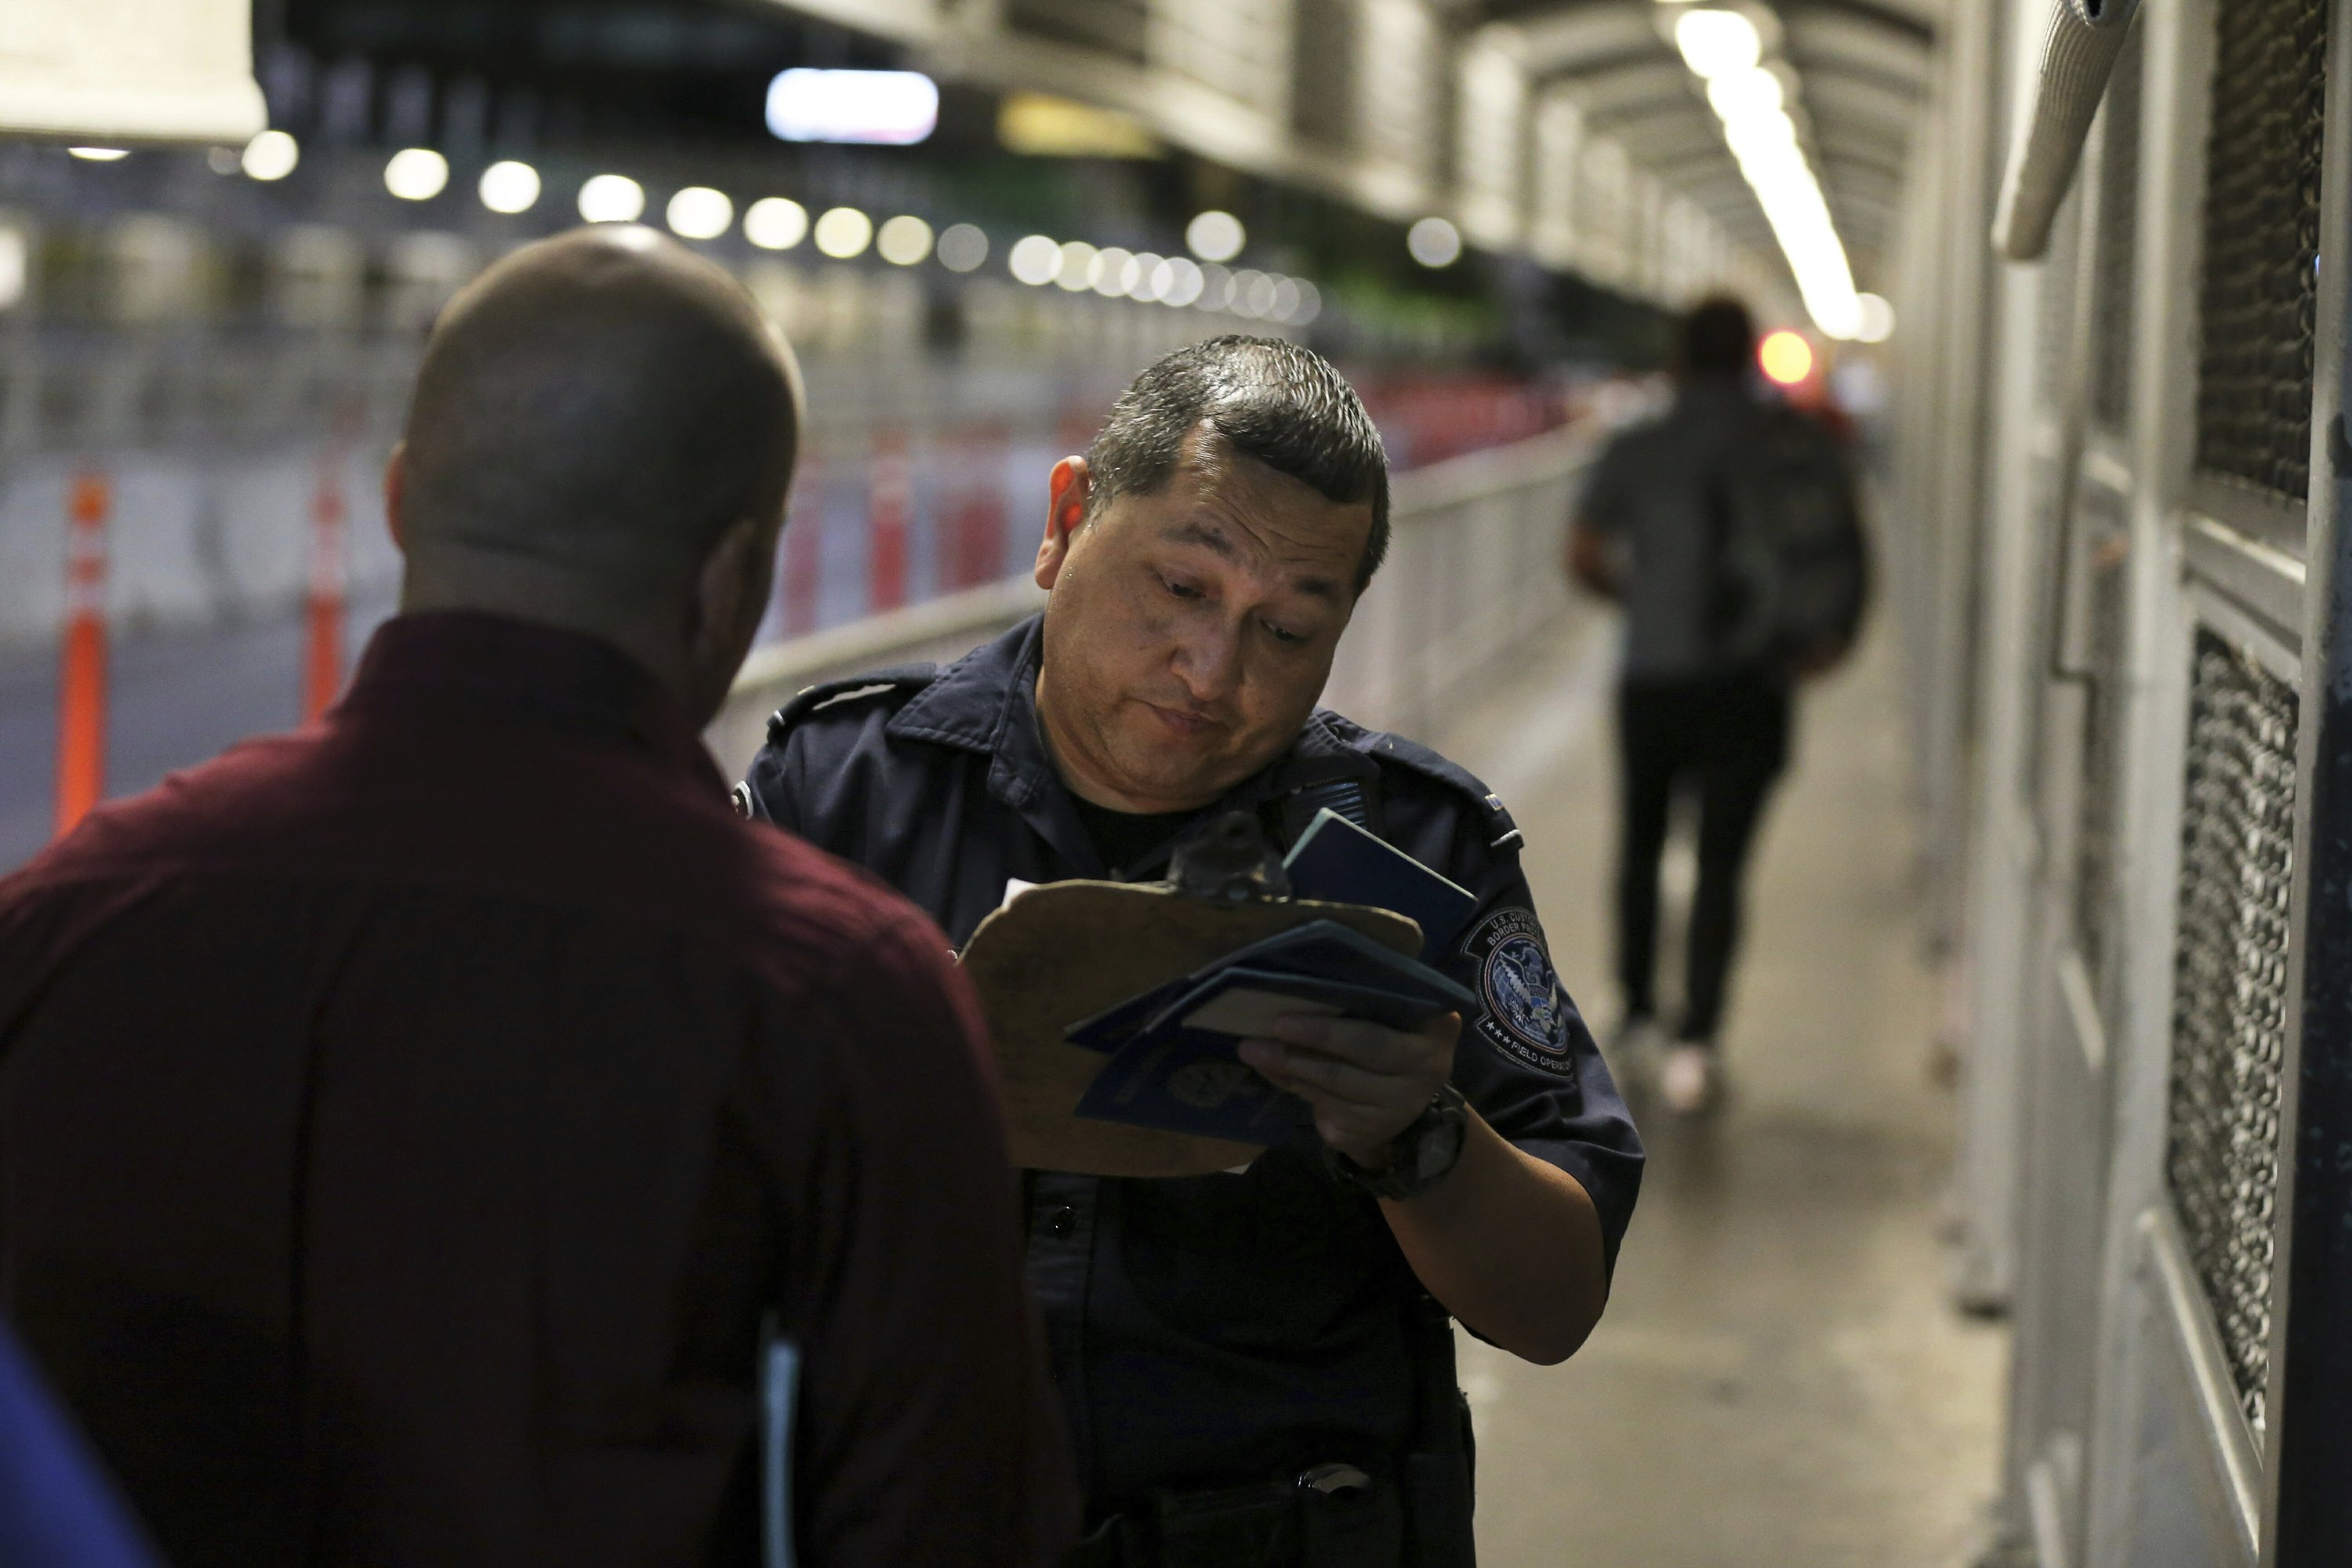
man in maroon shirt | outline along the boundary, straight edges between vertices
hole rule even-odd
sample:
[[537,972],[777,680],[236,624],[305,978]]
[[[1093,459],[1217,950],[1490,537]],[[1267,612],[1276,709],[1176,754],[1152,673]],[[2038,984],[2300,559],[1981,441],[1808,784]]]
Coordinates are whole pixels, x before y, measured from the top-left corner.
[[499,264],[453,304],[428,345],[387,499],[408,565],[402,614],[377,634],[342,704],[308,731],[254,742],[104,811],[0,889],[0,1302],[176,1564],[674,1565],[756,1562],[763,1501],[763,1345],[795,1346],[788,1523],[803,1565],[1048,1563],[1065,1542],[1068,1479],[1022,1291],[1006,1157],[970,999],[937,929],[898,897],[791,837],[739,820],[699,742],[758,622],[793,459],[800,395],[791,357],[726,275],[644,229],[602,229],[536,245]]

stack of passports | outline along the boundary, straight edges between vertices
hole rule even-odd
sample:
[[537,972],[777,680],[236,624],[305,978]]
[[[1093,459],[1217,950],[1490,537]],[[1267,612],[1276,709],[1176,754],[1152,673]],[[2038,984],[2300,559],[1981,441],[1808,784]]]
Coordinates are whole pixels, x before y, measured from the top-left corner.
[[[1275,1088],[1238,1058],[1240,1039],[1271,1035],[1276,1019],[1291,1014],[1365,1020],[1408,1031],[1451,1011],[1468,1015],[1476,1004],[1471,993],[1439,972],[1333,921],[1319,920],[1241,948],[1192,973],[1132,997],[1066,1030],[1069,1041],[1111,1057],[1076,1107],[1078,1115],[1163,1131],[1266,1145],[1283,1142],[1312,1121],[1303,1101]],[[1413,917],[1424,931],[1423,957],[1444,950],[1476,909],[1474,896],[1328,810],[1320,814],[1285,862],[1296,897],[1373,906]]]

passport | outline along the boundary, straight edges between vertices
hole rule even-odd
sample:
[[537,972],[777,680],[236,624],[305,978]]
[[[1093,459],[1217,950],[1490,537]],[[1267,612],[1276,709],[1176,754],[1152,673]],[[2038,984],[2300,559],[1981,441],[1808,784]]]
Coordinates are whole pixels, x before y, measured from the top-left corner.
[[1322,901],[1368,905],[1412,918],[1422,927],[1423,960],[1444,952],[1469,921],[1478,906],[1475,895],[1328,807],[1318,814],[1284,860],[1293,896]]
[[1265,1035],[1275,1018],[1286,1013],[1361,1018],[1401,1028],[1413,1027],[1448,1011],[1470,1015],[1476,999],[1453,979],[1332,921],[1317,921],[1235,950],[1200,970],[1129,999],[1066,1030],[1066,1038],[1110,1056],[1076,1107],[1078,1116],[1165,1131],[1267,1145],[1284,1141],[1312,1122],[1305,1101],[1275,1088],[1238,1058],[1241,1038]]

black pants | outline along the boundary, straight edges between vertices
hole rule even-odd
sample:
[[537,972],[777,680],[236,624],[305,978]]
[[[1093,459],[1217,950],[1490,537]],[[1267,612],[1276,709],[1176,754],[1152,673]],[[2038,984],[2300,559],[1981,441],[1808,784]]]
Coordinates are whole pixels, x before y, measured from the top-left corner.
[[1654,1016],[1660,867],[1674,795],[1695,786],[1699,799],[1698,879],[1688,930],[1685,1007],[1677,1037],[1711,1045],[1721,1022],[1729,970],[1738,937],[1745,863],[1771,785],[1787,761],[1792,703],[1786,686],[1759,676],[1733,676],[1678,681],[1625,681],[1618,699],[1623,828],[1618,881],[1619,974],[1629,1016]]

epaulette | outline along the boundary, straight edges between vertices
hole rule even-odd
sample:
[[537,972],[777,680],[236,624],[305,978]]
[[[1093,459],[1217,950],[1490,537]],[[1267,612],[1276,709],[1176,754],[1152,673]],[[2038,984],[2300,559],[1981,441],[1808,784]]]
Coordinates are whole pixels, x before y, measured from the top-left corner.
[[1431,748],[1396,735],[1374,731],[1363,731],[1370,754],[1378,759],[1400,765],[1448,787],[1470,800],[1480,812],[1487,830],[1489,851],[1497,854],[1518,849],[1525,837],[1497,795],[1468,771]]
[[862,698],[921,690],[936,679],[939,667],[930,663],[910,663],[814,684],[799,691],[770,718],[766,731],[770,745],[781,745],[793,728],[814,712]]

